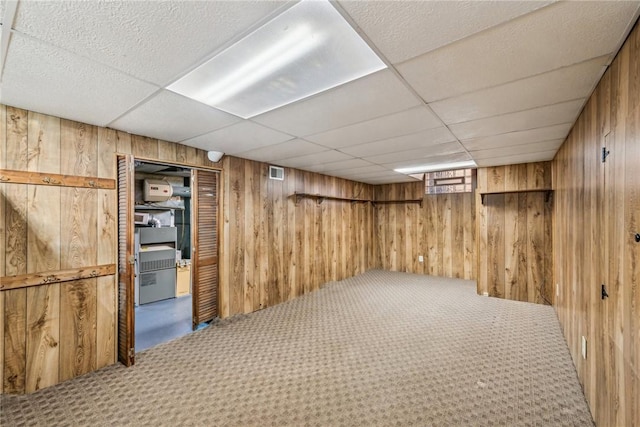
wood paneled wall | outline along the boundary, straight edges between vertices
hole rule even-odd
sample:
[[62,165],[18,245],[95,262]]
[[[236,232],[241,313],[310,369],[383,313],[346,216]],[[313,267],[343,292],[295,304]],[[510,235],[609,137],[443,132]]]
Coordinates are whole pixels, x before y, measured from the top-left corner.
[[347,201],[325,200],[319,203],[312,199],[301,199],[296,206],[295,192],[372,199],[373,187],[369,185],[298,170],[286,168],[284,181],[268,179],[268,164],[231,157],[225,157],[223,165],[223,217],[221,238],[220,271],[221,276],[220,305],[222,317],[242,313],[247,313],[283,302],[316,289],[325,282],[343,279],[363,272],[373,266],[373,206],[369,203],[352,203]]
[[486,195],[484,205],[479,194],[483,192],[489,192],[546,189],[551,189],[551,170],[550,163],[544,162],[485,168],[478,168],[476,197],[478,244],[478,270],[477,285],[478,293],[501,298],[539,303],[552,303],[552,237],[551,233],[552,219],[552,200],[546,201],[547,192],[513,193]]
[[[422,204],[410,203],[378,204],[375,209],[375,222],[376,266],[387,270],[475,280],[476,274],[475,214],[473,193],[425,195],[424,182],[404,184],[392,184],[375,186],[376,200],[423,199]],[[424,262],[419,262],[419,255],[423,256]]]
[[[116,362],[116,286],[115,275],[59,283],[0,291],[0,392],[9,393],[31,392]],[[116,190],[1,183],[0,188],[0,277],[53,271],[116,263]],[[149,159],[162,160],[196,166],[217,166],[207,160],[206,152],[168,142],[133,135],[0,105],[0,169],[6,169],[116,179],[115,152],[126,153]]]
[[[640,93],[640,27],[636,26],[593,93],[553,163],[554,181],[554,279],[560,289],[555,305],[566,339],[597,426],[640,426],[640,243],[635,242],[635,234],[640,232]],[[587,341],[587,359],[582,359],[581,342],[583,335]],[[601,283],[606,285],[609,297],[603,300],[601,296]],[[610,152],[605,163],[601,161],[602,146]]]

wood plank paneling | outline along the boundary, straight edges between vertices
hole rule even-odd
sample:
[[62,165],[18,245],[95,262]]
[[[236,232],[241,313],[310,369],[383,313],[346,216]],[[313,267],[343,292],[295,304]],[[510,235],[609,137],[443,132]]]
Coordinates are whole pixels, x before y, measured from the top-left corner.
[[[97,291],[96,310],[96,367],[100,368],[115,363],[117,358],[117,346],[116,342],[117,332],[117,290],[117,277],[115,275],[96,278]],[[109,190],[98,190],[97,223],[97,264],[117,264],[117,191]],[[118,138],[116,130],[98,128],[98,167],[97,176],[102,178],[117,179],[116,161],[113,154],[117,149]]]
[[[0,392],[21,393],[38,389],[115,362],[118,297],[116,293],[117,282],[115,275],[95,278],[86,269],[101,263],[113,266],[116,258],[116,213],[117,192],[114,188],[116,173],[115,153],[134,153],[152,160],[177,161],[192,166],[221,166],[208,161],[205,151],[157,140],[0,105],[0,170],[30,174],[35,181],[4,183],[0,183],[0,271],[4,287],[0,294]],[[63,180],[86,188],[68,188],[40,182],[45,175],[53,181]],[[78,280],[78,272],[90,274],[86,280]],[[58,279],[69,280],[63,284],[50,282]],[[22,281],[18,290],[15,281]],[[22,288],[27,282],[32,287]]]
[[[26,371],[25,392],[32,392],[57,383],[59,370],[59,341],[60,335],[59,314],[60,284],[27,288],[26,343]],[[29,225],[27,252],[27,273],[60,270],[60,228],[50,224],[59,224],[61,220],[61,189],[56,187],[28,185],[28,214],[27,221]],[[28,149],[28,171],[33,172],[60,173],[60,119],[53,117],[29,112]],[[38,221],[46,216],[47,221]]]
[[[568,346],[596,424],[600,426],[640,425],[640,325],[640,286],[640,244],[634,241],[640,227],[640,170],[636,167],[640,156],[640,111],[638,107],[640,76],[638,66],[640,54],[640,28],[636,26],[594,91],[569,135],[553,162],[554,188],[553,222],[554,250],[553,276],[560,292],[554,303]],[[586,338],[588,347],[586,361],[581,354],[582,337]],[[605,162],[600,161],[602,146],[611,152]],[[600,288],[604,283],[610,296],[601,300]]]
[[[3,387],[5,393],[21,393],[25,392],[26,374],[26,320],[27,294],[25,289],[5,291],[4,324],[4,356]],[[5,257],[4,262],[6,275],[17,275],[27,273],[28,224],[27,219],[28,187],[24,185],[11,185],[5,184],[4,191],[5,215],[4,219],[5,223]],[[27,170],[28,162],[28,111],[7,107],[6,118],[6,142],[5,159],[6,167],[12,169]]]
[[[476,197],[476,209],[478,237],[478,271],[477,288],[479,294],[487,293],[491,296],[529,302],[550,303],[552,290],[552,279],[549,254],[552,250],[551,227],[552,220],[551,209],[551,201],[546,202],[546,192],[529,192],[486,195],[484,204]],[[551,188],[551,165],[547,162],[482,168],[477,171],[478,181],[477,193],[486,192],[534,190]]]
[[27,327],[26,360],[26,392],[32,392],[58,383],[59,377],[60,307],[60,284],[45,285],[26,289],[28,301],[26,323]]
[[268,180],[267,175],[267,164],[225,156],[224,163],[224,180],[227,184],[223,193],[224,221],[220,255],[221,269],[225,277],[221,287],[221,317],[248,312],[274,305],[319,288],[322,283],[331,280],[339,280],[371,268],[372,257],[366,255],[371,245],[370,240],[356,245],[360,224],[368,217],[373,225],[373,207],[368,203],[355,203],[327,200],[320,203],[310,199],[302,199],[296,206],[294,192],[319,193],[340,197],[349,197],[361,193],[359,197],[373,198],[373,186],[286,168],[284,181]]
[[[0,183],[0,277],[5,276],[5,244],[6,240],[5,235],[5,195],[6,191],[5,184]],[[0,394],[4,393],[4,352],[5,308],[5,297],[3,292],[0,292]],[[5,157],[6,149],[6,130],[7,126],[6,119],[6,113],[7,107],[0,103],[0,168],[6,168],[6,161]]]
[[[374,209],[375,213],[376,246],[378,251],[376,266],[387,270],[469,279],[474,279],[474,266],[476,262],[474,197],[473,193],[453,194],[424,195],[423,203],[378,204]],[[424,192],[424,183],[418,183],[381,185],[376,187],[376,200],[415,199],[422,197]],[[421,254],[424,258],[423,264],[417,259]]]

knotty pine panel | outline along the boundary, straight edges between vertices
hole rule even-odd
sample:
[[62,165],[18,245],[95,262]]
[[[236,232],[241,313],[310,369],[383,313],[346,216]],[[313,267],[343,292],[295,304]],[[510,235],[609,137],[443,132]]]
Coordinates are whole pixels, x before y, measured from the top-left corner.
[[[476,252],[475,247],[475,224],[474,193],[424,195],[424,184],[420,182],[404,184],[392,184],[376,186],[376,200],[418,199],[424,197],[422,204],[412,203],[379,204],[375,206],[376,253],[378,267],[389,270],[456,278],[475,279]],[[420,254],[425,258],[423,264],[418,261]]]
[[[635,234],[640,232],[640,171],[637,166],[640,155],[640,29],[637,25],[595,89],[565,142],[553,161],[554,191],[553,217],[554,255],[553,277],[559,291],[554,305],[594,419],[598,426],[640,425],[640,243],[635,242]],[[583,335],[587,340],[587,359],[582,359],[581,342]],[[601,283],[606,285],[610,297],[603,300],[600,295]],[[601,161],[602,146],[611,152],[605,162]]]
[[294,192],[316,193],[337,196],[373,198],[373,186],[285,167],[285,181],[268,180],[268,164],[225,156],[223,178],[225,189],[223,193],[224,218],[222,226],[220,262],[222,285],[220,308],[222,317],[249,312],[268,307],[317,289],[327,281],[340,280],[365,271],[376,265],[370,250],[372,233],[367,231],[360,233],[360,228],[373,223],[374,207],[369,203],[355,203],[327,200],[319,204],[315,200],[303,199],[296,205]]
[[546,192],[494,194],[485,196],[485,204],[481,203],[480,193],[490,191],[508,191],[546,189],[551,189],[551,165],[548,161],[534,163],[483,168],[479,168],[477,172],[476,208],[477,224],[478,269],[477,286],[478,293],[501,298],[538,303],[552,303],[552,260],[549,254],[552,252],[552,237],[551,231],[552,217],[552,200],[546,201]]

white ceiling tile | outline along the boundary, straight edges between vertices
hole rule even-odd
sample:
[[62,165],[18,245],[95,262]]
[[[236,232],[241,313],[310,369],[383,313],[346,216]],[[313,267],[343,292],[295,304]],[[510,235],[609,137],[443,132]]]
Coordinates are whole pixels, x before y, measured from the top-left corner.
[[475,161],[496,158],[534,153],[544,152],[552,150],[557,150],[563,143],[564,139],[557,139],[555,140],[539,141],[533,143],[495,148],[483,150],[470,151],[471,156]]
[[463,152],[466,155],[462,146],[457,142],[452,142],[430,146],[423,148],[404,151],[396,151],[381,155],[363,156],[362,158],[373,163],[385,165],[398,162],[415,160],[419,162],[426,159]]
[[344,171],[347,172],[354,168],[364,167],[371,166],[371,163],[361,159],[353,158],[351,159],[334,162],[308,166],[306,169],[312,171],[320,173],[340,172]]
[[[494,86],[612,53],[617,49],[620,38],[629,24],[639,4],[631,2],[560,2],[440,49],[418,57],[399,65],[397,69],[427,102],[431,102]],[[609,31],[594,31],[595,28],[607,28]]]
[[313,154],[295,157],[283,160],[278,162],[279,165],[289,167],[305,169],[310,166],[346,160],[353,159],[353,157],[337,151],[335,150],[329,150]]
[[486,167],[507,165],[514,164],[526,163],[544,161],[548,161],[553,159],[557,150],[550,150],[534,153],[520,154],[502,157],[494,157],[486,159],[480,159],[476,162],[479,167]]
[[464,161],[471,160],[471,158],[467,152],[457,153],[435,156],[431,157],[427,156],[423,157],[416,157],[406,160],[392,161],[387,163],[383,163],[383,165],[392,169],[414,167],[426,165],[431,165],[445,163],[461,162]]
[[417,180],[407,175],[399,174],[396,176],[389,177],[373,178],[369,178],[363,179],[363,183],[364,182],[375,185],[388,184],[395,183],[416,182]]
[[306,137],[306,139],[310,140],[331,148],[340,148],[384,139],[409,134],[423,130],[442,126],[440,121],[426,106],[419,106],[408,110],[332,130]]
[[285,159],[318,153],[328,150],[324,147],[301,139],[296,138],[285,142],[239,153],[236,156],[257,161],[270,162],[277,162]]
[[211,150],[220,151],[232,155],[255,149],[280,143],[292,139],[292,136],[279,132],[249,121],[242,121],[242,122],[190,139],[180,142],[186,145],[191,146],[205,150]]
[[58,1],[52,2],[22,1],[19,6],[14,28],[29,35],[145,80],[163,85],[195,65],[207,55],[231,41],[282,6],[285,2],[271,1],[169,1],[165,2],[149,1]]
[[461,141],[467,150],[472,151],[484,150],[511,146],[516,145],[525,145],[541,141],[548,141],[557,139],[564,140],[568,134],[573,124],[567,123],[548,127],[507,133],[498,135],[473,139],[465,140]]
[[179,95],[169,91],[164,90],[110,124],[110,127],[132,133],[175,142],[195,137],[229,125],[242,120],[237,117]]
[[11,39],[2,80],[2,103],[38,112],[101,126],[105,126],[115,118],[157,90],[155,86],[135,79],[112,69],[106,68],[67,52],[14,33]]
[[340,151],[358,157],[367,157],[401,151],[405,151],[415,149],[429,150],[429,147],[457,140],[446,127],[438,127],[440,128],[431,129],[413,134],[374,142],[341,148]]
[[601,57],[571,66],[513,82],[448,99],[430,104],[436,114],[448,124],[457,123],[538,107],[581,98],[588,96],[602,73],[607,62],[608,57]]
[[383,70],[320,94],[261,115],[251,119],[257,122],[282,131],[301,137],[363,121],[404,110],[421,103],[390,70]]
[[507,2],[495,1],[405,1],[401,2],[383,1],[340,1],[341,5],[370,39],[391,62],[395,64],[463,38],[551,3],[547,1],[511,1]]
[[492,117],[455,124],[449,126],[450,130],[461,140],[501,134],[517,131],[533,129],[566,123],[574,123],[586,99],[580,99],[556,104]]
[[389,171],[389,169],[382,166],[378,165],[371,164],[370,166],[358,167],[351,168],[343,173],[353,177],[362,176],[373,175],[378,174]]
[[393,171],[393,169],[385,168],[377,172],[361,173],[357,174],[353,174],[346,172],[345,173],[346,176],[350,176],[354,179],[380,178],[398,176],[398,173]]

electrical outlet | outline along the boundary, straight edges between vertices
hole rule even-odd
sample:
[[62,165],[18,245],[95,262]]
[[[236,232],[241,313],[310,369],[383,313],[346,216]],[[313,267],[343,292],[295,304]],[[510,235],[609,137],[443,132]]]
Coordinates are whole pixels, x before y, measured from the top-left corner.
[[582,344],[581,346],[582,358],[585,359],[587,358],[587,342],[586,337],[582,336]]
[[424,262],[424,257],[421,255],[419,255],[418,260],[421,264],[422,263]]
[[486,297],[490,296],[489,295],[488,292],[483,292],[483,294],[482,295]]
[[559,297],[560,293],[559,283],[556,283],[556,296]]

